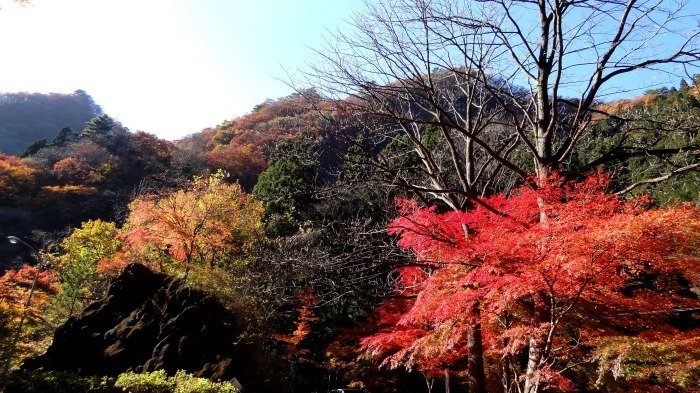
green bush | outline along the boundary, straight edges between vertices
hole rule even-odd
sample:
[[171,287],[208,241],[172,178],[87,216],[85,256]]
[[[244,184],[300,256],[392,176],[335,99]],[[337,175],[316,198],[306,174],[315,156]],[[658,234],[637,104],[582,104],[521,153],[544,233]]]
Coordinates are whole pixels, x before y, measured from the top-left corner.
[[207,379],[195,377],[180,370],[175,377],[176,385],[175,393],[235,393],[238,391],[234,386],[227,382],[212,382]]
[[170,377],[162,370],[142,374],[130,372],[120,374],[117,378],[94,376],[82,377],[73,373],[61,371],[45,371],[40,369],[35,371],[17,371],[11,374],[4,393],[23,393],[27,392],[42,393],[122,393],[126,392],[133,393],[237,393],[237,389],[231,384],[227,382],[212,382],[207,379],[195,377],[183,371],[178,371],[174,377]]
[[115,386],[123,389],[123,391],[131,393],[173,393],[175,390],[176,384],[174,380],[166,375],[165,370],[158,370],[150,373],[137,373],[129,372],[120,374],[115,383]]
[[115,386],[123,389],[123,391],[131,393],[237,393],[236,387],[227,382],[212,382],[207,379],[194,377],[192,374],[188,374],[183,371],[178,371],[174,377],[168,377],[163,370],[158,370],[153,372],[140,374],[132,373],[123,373],[117,379]]
[[32,371],[19,370],[10,375],[8,383],[4,392],[7,393],[23,393],[27,392],[44,393],[73,393],[77,392],[94,393],[120,393],[124,391],[114,386],[114,378],[107,377],[93,376],[82,377],[70,372],[58,371],[45,371],[40,369]]

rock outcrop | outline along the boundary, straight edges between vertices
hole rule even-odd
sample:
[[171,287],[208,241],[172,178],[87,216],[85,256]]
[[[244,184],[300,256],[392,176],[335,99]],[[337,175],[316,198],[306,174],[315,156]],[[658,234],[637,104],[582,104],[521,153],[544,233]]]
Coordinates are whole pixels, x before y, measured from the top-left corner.
[[250,369],[249,350],[235,345],[243,329],[236,322],[236,318],[217,300],[201,291],[185,287],[181,281],[163,274],[155,273],[142,265],[131,263],[111,285],[105,298],[89,306],[79,315],[71,318],[62,326],[56,330],[53,342],[45,354],[26,362],[22,368],[72,371],[82,375],[115,375],[127,371],[143,372],[163,369],[171,375],[181,369],[212,380],[229,380],[235,377],[243,382],[246,378],[246,368]]

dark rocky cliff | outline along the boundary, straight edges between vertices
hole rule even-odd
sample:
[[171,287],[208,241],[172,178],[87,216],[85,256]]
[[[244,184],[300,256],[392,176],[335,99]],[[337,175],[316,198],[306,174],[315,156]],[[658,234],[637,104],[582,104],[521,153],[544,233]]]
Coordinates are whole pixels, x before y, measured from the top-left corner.
[[215,299],[203,292],[186,287],[181,281],[163,274],[155,273],[142,265],[131,263],[111,285],[105,298],[89,306],[79,315],[71,318],[62,326],[56,330],[53,343],[44,355],[27,361],[22,368],[71,371],[83,375],[115,375],[127,371],[141,372],[163,369],[171,375],[181,369],[212,380],[230,380],[235,377],[245,384],[247,374],[246,369],[250,370],[252,365],[248,349],[235,344],[244,328],[236,323],[236,318]]

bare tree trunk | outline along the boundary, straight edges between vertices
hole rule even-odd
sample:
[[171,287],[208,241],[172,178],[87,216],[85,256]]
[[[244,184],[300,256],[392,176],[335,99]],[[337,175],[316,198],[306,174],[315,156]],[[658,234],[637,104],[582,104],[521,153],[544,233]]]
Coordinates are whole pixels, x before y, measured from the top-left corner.
[[432,393],[432,390],[434,382],[434,378],[428,376],[427,374],[423,373],[423,376],[427,386],[428,392],[428,393]]
[[450,373],[448,368],[447,367],[444,371],[445,377],[445,391],[446,393],[450,393]]
[[533,313],[531,319],[535,333],[530,337],[529,342],[528,361],[527,363],[523,393],[536,393],[540,391],[541,387],[538,374],[538,371],[542,368],[548,334],[540,330],[540,326],[544,323],[550,322],[550,312],[547,295],[543,293],[538,293],[533,296]]
[[486,381],[483,358],[483,352],[482,335],[480,317],[480,311],[479,304],[474,304],[471,311],[474,319],[474,323],[468,327],[467,336],[468,358],[467,373],[469,393],[486,393]]

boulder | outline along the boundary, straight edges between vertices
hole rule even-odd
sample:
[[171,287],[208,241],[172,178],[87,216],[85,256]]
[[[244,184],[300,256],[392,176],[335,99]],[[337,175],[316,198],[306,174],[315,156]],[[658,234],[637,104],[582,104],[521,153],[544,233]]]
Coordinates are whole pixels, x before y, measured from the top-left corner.
[[37,369],[71,371],[81,375],[108,375],[115,376],[125,371],[144,372],[162,369],[171,375],[180,369],[213,380],[231,380],[234,376],[242,382],[246,379],[246,368],[250,368],[249,349],[236,344],[244,328],[236,323],[235,317],[218,301],[204,292],[186,287],[181,280],[157,273],[140,264],[130,264],[110,286],[105,298],[92,304],[56,330],[53,342],[45,354],[27,361],[22,368],[30,370]]

